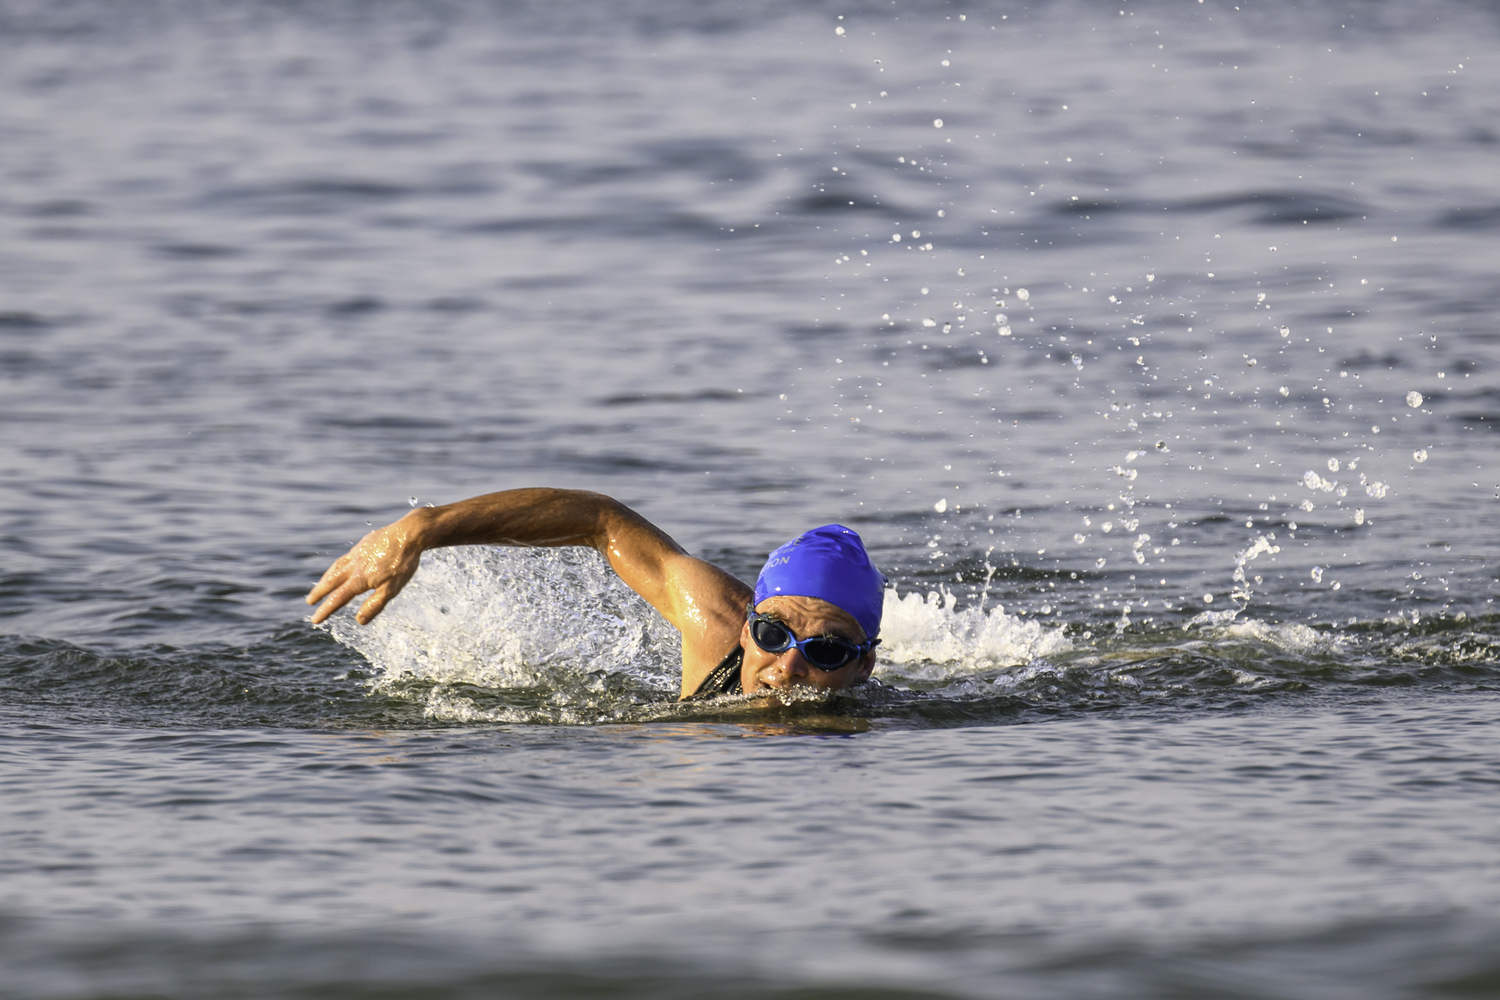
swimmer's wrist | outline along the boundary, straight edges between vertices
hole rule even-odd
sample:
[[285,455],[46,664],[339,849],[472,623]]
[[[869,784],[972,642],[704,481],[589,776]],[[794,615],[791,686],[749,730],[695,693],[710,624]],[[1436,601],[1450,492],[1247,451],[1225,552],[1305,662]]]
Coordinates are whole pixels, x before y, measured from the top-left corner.
[[403,530],[405,543],[424,551],[429,548],[440,547],[444,544],[440,538],[441,532],[437,508],[421,507],[412,510],[402,517],[398,523]]

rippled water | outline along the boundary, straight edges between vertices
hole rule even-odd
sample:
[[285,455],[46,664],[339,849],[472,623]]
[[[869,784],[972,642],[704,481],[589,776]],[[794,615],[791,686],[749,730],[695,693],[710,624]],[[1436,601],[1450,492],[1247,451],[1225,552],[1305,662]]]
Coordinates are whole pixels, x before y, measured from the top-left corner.
[[[1496,570],[1495,232],[1500,231],[1498,24],[1486,4],[938,4],[35,3],[0,1],[0,784],[0,996],[1488,996],[1500,991]],[[300,597],[334,555],[410,506],[536,483],[596,489],[631,503],[693,551],[750,580],[769,549],[812,523],[855,525],[891,579],[878,684],[825,703],[676,705],[676,635],[586,551],[430,553],[412,587],[372,626],[309,627]]]

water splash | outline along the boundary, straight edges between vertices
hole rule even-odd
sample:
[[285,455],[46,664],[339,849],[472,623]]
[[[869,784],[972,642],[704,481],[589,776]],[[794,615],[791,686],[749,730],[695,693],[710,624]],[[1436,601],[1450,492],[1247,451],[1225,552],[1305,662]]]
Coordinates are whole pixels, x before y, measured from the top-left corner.
[[[1278,551],[1272,534],[1255,535],[1237,557],[1234,608],[1203,612],[1185,623],[1133,624],[1125,612],[1110,635],[1066,634],[1064,626],[982,605],[961,606],[952,591],[886,593],[877,683],[830,698],[806,691],[772,712],[828,714],[834,717],[921,717],[939,721],[1026,710],[1027,705],[1060,708],[1177,700],[1231,691],[1279,692],[1336,682],[1388,683],[1389,675],[1425,671],[1448,677],[1448,660],[1471,659],[1486,671],[1497,655],[1492,622],[1475,631],[1460,617],[1417,628],[1414,615],[1393,625],[1361,624],[1323,628],[1246,619],[1248,565]],[[369,626],[358,626],[347,608],[324,626],[341,642],[359,651],[375,668],[367,684],[373,695],[408,705],[430,723],[592,724],[762,717],[766,707],[755,696],[692,704],[677,703],[681,636],[615,576],[601,556],[588,549],[497,549],[474,547],[429,552],[411,585]],[[1408,663],[1388,664],[1393,629],[1411,646]]]
[[[348,608],[325,623],[333,637],[361,652],[378,671],[370,686],[378,693],[424,702],[428,717],[464,720],[520,721],[535,718],[535,708],[597,707],[601,702],[625,705],[674,697],[678,691],[681,635],[617,578],[600,555],[585,548],[527,549],[460,547],[427,552],[416,576],[398,598],[370,625],[359,626]],[[486,703],[498,692],[521,694],[530,707],[514,711]]]
[[877,675],[893,682],[947,680],[990,669],[1025,664],[1042,657],[1064,653],[1073,647],[1063,628],[1006,614],[1004,607],[955,609],[957,599],[951,592],[909,593],[903,597],[893,588],[886,592],[881,633],[880,664]]
[[[590,549],[500,549],[463,546],[426,553],[421,568],[403,593],[371,624],[360,627],[346,608],[324,625],[335,638],[363,654],[377,672],[369,684],[375,693],[421,704],[426,718],[458,722],[597,722],[609,718],[638,718],[672,702],[678,694],[681,636],[611,571],[604,559]],[[1073,648],[1061,628],[1007,614],[1003,608],[955,608],[956,598],[949,592],[900,596],[894,589],[886,592],[878,677],[893,683],[960,680],[980,671],[1023,664]]]

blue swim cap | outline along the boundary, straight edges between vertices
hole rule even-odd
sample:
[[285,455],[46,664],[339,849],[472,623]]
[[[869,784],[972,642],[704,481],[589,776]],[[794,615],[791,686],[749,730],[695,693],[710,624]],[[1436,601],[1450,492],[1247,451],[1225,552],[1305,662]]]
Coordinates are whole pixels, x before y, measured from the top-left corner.
[[835,605],[849,614],[862,626],[868,639],[877,638],[882,615],[885,578],[872,564],[857,533],[842,525],[830,524],[807,531],[772,552],[758,578],[754,593],[756,605],[772,596],[798,596],[816,598]]

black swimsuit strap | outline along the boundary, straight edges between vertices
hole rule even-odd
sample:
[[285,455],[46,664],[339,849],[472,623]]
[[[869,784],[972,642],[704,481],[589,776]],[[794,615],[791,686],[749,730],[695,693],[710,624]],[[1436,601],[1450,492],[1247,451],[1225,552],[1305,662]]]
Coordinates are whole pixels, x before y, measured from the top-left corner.
[[686,700],[703,700],[727,694],[742,694],[741,679],[741,668],[743,657],[743,648],[737,645],[705,678],[695,691]]

